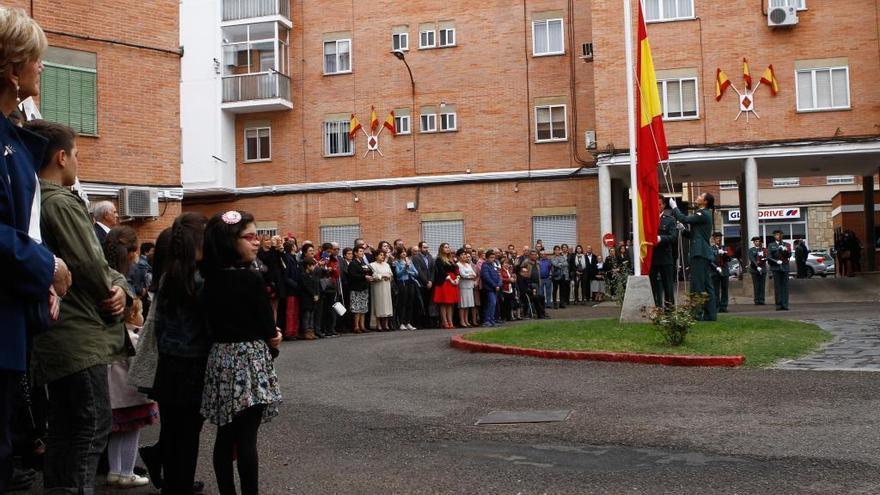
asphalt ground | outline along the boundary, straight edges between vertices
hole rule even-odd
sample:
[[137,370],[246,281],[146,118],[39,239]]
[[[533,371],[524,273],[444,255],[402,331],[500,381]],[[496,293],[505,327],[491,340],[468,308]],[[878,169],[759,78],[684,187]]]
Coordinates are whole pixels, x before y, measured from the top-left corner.
[[[879,373],[735,369],[679,368],[629,364],[555,360],[463,352],[449,348],[450,330],[419,330],[344,337],[313,342],[286,342],[276,363],[285,398],[280,416],[260,429],[261,492],[271,494],[471,494],[715,494],[880,494],[880,425]],[[875,304],[835,304],[797,308],[785,313],[752,306],[734,306],[733,313],[804,319],[821,317],[876,318]],[[494,410],[532,411],[548,409],[572,409],[570,419],[558,423],[475,426],[476,419]],[[205,425],[198,475],[215,494],[210,457],[215,427]],[[556,318],[599,317],[613,315],[615,308],[579,306],[554,312]],[[144,431],[143,443],[155,437],[156,429]],[[147,493],[151,490],[130,490],[126,493]]]

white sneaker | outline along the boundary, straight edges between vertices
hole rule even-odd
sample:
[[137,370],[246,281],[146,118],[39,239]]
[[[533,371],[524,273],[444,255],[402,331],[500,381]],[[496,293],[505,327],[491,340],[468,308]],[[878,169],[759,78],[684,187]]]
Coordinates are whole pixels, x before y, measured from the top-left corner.
[[150,482],[148,478],[133,474],[128,476],[119,476],[116,486],[123,488],[128,488],[147,486]]
[[408,330],[407,326],[402,324],[399,329],[403,331]]
[[121,474],[109,472],[107,475],[106,480],[107,485],[117,485],[121,477]]
[[418,329],[411,324],[407,324],[408,331],[409,330],[416,330]]

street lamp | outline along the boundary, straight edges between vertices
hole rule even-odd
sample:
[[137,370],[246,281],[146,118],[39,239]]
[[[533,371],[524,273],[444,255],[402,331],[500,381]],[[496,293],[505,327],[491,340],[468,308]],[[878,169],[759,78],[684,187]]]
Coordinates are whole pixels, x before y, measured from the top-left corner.
[[394,56],[405,64],[408,72],[411,84],[411,104],[412,106],[410,120],[410,132],[412,140],[412,153],[413,169],[414,175],[418,175],[416,167],[416,149],[414,123],[415,113],[415,83],[411,69],[406,59],[405,54],[402,50],[396,50],[392,52]]

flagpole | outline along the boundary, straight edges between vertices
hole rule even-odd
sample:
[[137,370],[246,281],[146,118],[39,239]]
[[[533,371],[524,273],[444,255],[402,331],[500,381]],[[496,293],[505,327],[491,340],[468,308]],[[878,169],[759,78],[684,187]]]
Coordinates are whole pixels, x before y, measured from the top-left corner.
[[641,220],[638,216],[638,195],[636,133],[636,116],[634,86],[634,67],[633,56],[631,0],[623,0],[626,77],[629,144],[631,194],[632,225],[633,237],[632,247],[633,273],[637,276],[641,275],[641,240],[639,234],[639,224]]

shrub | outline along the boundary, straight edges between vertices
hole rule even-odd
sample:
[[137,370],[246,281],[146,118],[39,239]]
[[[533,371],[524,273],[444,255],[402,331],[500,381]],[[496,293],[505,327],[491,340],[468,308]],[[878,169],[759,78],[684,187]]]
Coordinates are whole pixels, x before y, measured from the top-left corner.
[[652,323],[667,343],[672,346],[679,346],[683,344],[689,330],[697,321],[696,317],[699,310],[709,297],[705,294],[690,293],[687,297],[687,303],[665,307],[643,308],[643,312]]

